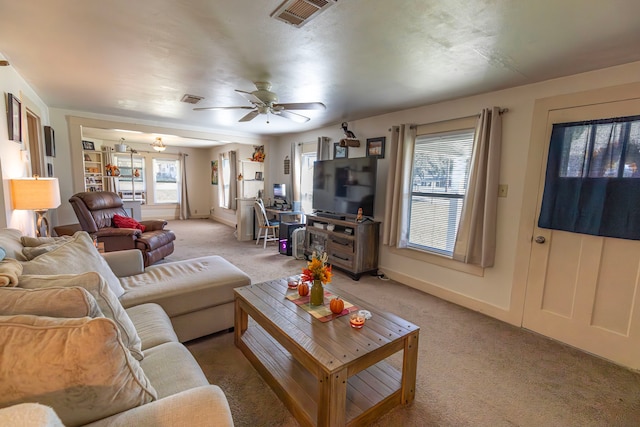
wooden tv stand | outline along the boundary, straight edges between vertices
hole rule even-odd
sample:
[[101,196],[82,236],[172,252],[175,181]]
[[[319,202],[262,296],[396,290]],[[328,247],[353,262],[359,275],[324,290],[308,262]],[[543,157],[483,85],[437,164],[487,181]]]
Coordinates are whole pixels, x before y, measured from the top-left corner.
[[[370,220],[358,222],[353,218],[338,219],[311,214],[306,216],[305,256],[309,259],[314,250],[319,254],[326,252],[328,256],[328,263],[337,268],[347,273],[355,280],[359,280],[362,274],[370,272],[377,272],[378,262],[379,228],[381,222]],[[335,228],[332,231],[326,228],[331,225]]]

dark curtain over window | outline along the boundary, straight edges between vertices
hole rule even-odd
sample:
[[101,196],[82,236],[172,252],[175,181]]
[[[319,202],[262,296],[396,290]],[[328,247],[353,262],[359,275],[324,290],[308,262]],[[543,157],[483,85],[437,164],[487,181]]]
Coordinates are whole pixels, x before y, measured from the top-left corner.
[[640,164],[640,116],[634,116],[582,122],[555,124],[552,130],[546,174],[545,186],[538,227],[595,235],[640,240],[640,174],[637,168]]

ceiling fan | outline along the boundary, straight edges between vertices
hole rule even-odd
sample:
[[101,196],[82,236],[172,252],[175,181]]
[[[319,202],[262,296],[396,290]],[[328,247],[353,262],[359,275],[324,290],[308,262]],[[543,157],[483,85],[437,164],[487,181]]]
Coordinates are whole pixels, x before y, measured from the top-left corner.
[[270,91],[271,87],[271,83],[267,82],[254,82],[257,90],[250,92],[235,89],[238,93],[250,102],[252,106],[211,107],[206,107],[194,108],[194,111],[213,110],[244,109],[252,110],[240,119],[239,122],[246,122],[251,120],[261,114],[271,114],[280,116],[300,123],[304,123],[310,120],[310,118],[289,110],[323,110],[327,107],[321,102],[295,103],[277,103],[278,99],[275,93]]

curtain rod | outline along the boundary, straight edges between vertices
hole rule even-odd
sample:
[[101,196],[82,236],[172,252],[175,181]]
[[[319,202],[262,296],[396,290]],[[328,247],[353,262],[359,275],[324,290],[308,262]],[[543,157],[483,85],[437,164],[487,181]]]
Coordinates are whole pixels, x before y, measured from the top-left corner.
[[[437,124],[455,120],[465,119],[474,117],[478,117],[481,115],[479,114],[476,114],[468,116],[455,118],[451,119],[441,120],[439,121],[413,125],[409,126],[412,128],[416,128],[420,126],[426,125]],[[500,115],[509,112],[509,108],[502,108],[498,110]],[[392,131],[392,128],[389,128],[388,131]]]

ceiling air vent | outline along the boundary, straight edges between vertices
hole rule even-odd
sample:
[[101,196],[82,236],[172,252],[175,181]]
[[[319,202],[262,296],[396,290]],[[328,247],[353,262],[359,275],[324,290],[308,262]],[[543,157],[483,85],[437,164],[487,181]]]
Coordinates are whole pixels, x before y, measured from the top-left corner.
[[318,14],[337,2],[337,0],[286,0],[270,15],[274,18],[299,28],[302,26]]
[[203,97],[194,95],[186,94],[181,98],[181,102],[189,103],[192,104],[196,104],[203,99],[205,98]]

